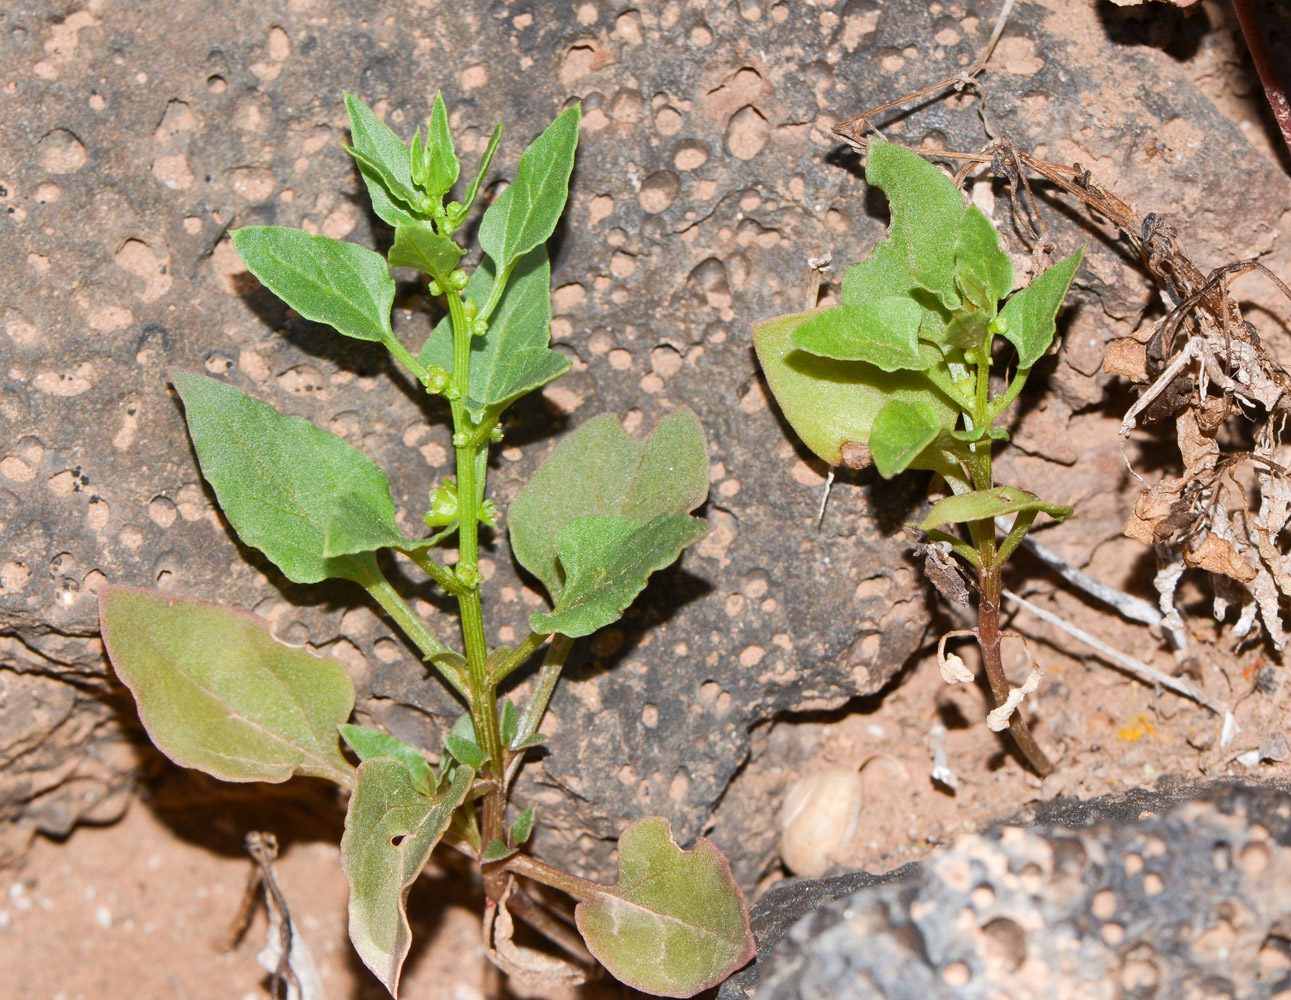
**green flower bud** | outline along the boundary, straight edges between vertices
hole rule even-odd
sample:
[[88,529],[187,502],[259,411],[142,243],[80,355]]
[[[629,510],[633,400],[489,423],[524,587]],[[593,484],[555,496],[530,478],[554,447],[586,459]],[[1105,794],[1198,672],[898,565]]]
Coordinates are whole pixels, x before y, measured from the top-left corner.
[[494,425],[490,432],[490,440],[494,443],[500,443],[503,439],[504,433],[500,425]]
[[449,385],[450,377],[448,371],[439,366],[430,366],[420,381],[430,394],[442,394]]
[[474,337],[481,337],[485,336],[488,330],[488,325],[487,321],[481,318],[476,318],[470,322],[470,331]]
[[478,587],[482,577],[477,567],[473,565],[464,565],[460,563],[454,568],[454,574],[458,581],[464,586],[473,589]]
[[478,520],[482,523],[490,527],[496,527],[497,523],[497,513],[496,506],[492,500],[486,499],[481,504],[478,509]]
[[464,312],[468,320],[473,320],[478,314],[479,308],[473,296],[465,299],[463,303]]
[[452,437],[452,443],[455,448],[461,448],[467,446],[470,441],[470,435],[463,431],[456,431]]
[[444,294],[443,289],[436,280],[432,278],[429,283],[428,290],[432,296],[438,297]]
[[460,269],[455,269],[449,276],[448,280],[449,286],[455,290],[461,291],[466,287],[469,277],[465,271]]
[[458,518],[458,500],[455,481],[449,479],[430,494],[430,509],[423,519],[428,527],[440,527],[450,524]]

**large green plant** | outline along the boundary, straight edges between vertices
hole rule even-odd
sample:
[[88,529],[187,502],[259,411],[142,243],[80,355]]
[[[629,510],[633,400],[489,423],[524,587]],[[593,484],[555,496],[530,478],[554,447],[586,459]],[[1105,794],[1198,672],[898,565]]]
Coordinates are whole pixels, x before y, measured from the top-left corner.
[[[511,911],[570,948],[568,933],[525,888],[525,879],[545,883],[577,898],[576,922],[590,952],[618,978],[647,992],[686,997],[718,983],[753,955],[746,904],[720,851],[702,837],[689,853],[672,842],[668,821],[650,818],[630,825],[620,841],[618,883],[600,885],[531,858],[523,849],[535,822],[534,807],[511,809],[511,786],[528,750],[542,743],[540,723],[573,641],[618,620],[648,580],[710,529],[692,513],[708,495],[707,447],[695,414],[683,408],[663,418],[644,441],[630,438],[611,414],[592,420],[567,437],[517,495],[508,516],[513,553],[550,593],[554,607],[531,617],[532,631],[514,647],[488,647],[479,587],[480,525],[494,526],[498,513],[486,490],[489,446],[502,439],[500,419],[507,406],[566,372],[570,361],[549,346],[550,270],[545,245],[564,209],[579,131],[579,108],[564,111],[524,153],[511,184],[484,212],[478,228],[484,259],[470,274],[459,266],[467,250],[456,240],[502,134],[498,125],[462,201],[444,201],[460,175],[444,102],[437,96],[425,139],[419,129],[408,148],[364,103],[347,96],[355,158],[377,215],[395,230],[389,254],[279,226],[235,230],[233,244],[252,273],[300,315],[354,338],[382,343],[451,414],[457,473],[430,492],[427,538],[409,539],[397,526],[387,477],[371,459],[344,440],[209,377],[173,372],[203,474],[236,532],[297,584],[346,579],[365,589],[449,685],[467,709],[445,738],[438,760],[382,731],[348,723],[355,692],[341,664],[280,644],[255,615],[123,585],[101,591],[101,630],[115,669],[134,695],[149,736],[172,760],[229,781],[283,781],[297,773],[330,779],[351,792],[341,853],[350,886],[349,935],[360,957],[395,996],[410,942],[405,899],[437,844],[444,842],[476,859],[489,901],[488,952],[505,970],[525,971],[524,950],[511,941]],[[412,610],[381,569],[380,550],[402,553],[458,603],[462,646],[454,650]],[[448,313],[415,355],[394,336],[390,315],[395,292],[391,266],[419,270]],[[511,675],[546,644],[545,659],[524,707],[499,694]],[[452,540],[460,555],[453,566],[438,559],[433,550]],[[360,762],[356,769],[341,751],[341,737]]]
[[[1009,438],[1000,423],[1025,386],[1033,366],[1049,350],[1056,333],[1055,318],[1084,255],[1082,249],[1041,273],[1029,286],[1013,295],[1014,269],[990,220],[939,170],[912,151],[874,139],[868,149],[866,180],[886,193],[891,206],[891,230],[865,260],[846,269],[838,306],[770,319],[754,328],[754,343],[768,383],[789,423],[812,451],[831,466],[865,467],[872,463],[886,479],[918,468],[939,474],[954,495],[939,501],[917,526],[934,543],[954,553],[977,574],[978,626],[971,630],[981,648],[986,675],[998,705],[990,720],[992,728],[1008,728],[1031,764],[1042,775],[1053,769],[1016,709],[1024,688],[1011,690],[1001,662],[999,616],[1002,566],[1042,512],[1060,520],[1072,515],[1072,508],[1049,503],[1024,490],[995,483],[992,470],[993,445]],[[957,656],[940,657],[948,680],[972,677]],[[1000,538],[995,518],[1013,514],[1012,527]]]

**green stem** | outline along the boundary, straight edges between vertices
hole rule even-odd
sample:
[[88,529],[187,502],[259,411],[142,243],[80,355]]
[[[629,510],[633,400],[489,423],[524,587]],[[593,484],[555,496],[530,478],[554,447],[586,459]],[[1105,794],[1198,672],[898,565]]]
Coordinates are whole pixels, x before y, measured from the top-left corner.
[[549,637],[545,634],[532,632],[500,663],[496,666],[491,675],[493,683],[497,685],[511,673],[526,661],[542,644]]
[[428,370],[397,338],[390,336],[382,341],[398,361],[402,364],[420,380],[426,376]]
[[432,658],[451,651],[436,638],[384,576],[378,568],[374,568],[358,581],[396,623],[404,634],[415,644],[425,660],[432,663],[443,677],[455,690],[469,701],[472,694],[461,678],[434,662]]
[[1025,385],[1031,369],[1019,370],[1003,394],[995,398],[991,404],[989,411],[989,416],[991,425],[1009,407],[1018,396]]
[[567,636],[558,633],[553,635],[533,692],[519,720],[516,742],[520,743],[532,737],[538,730],[574,640]]
[[497,276],[490,290],[489,296],[484,305],[477,311],[477,318],[482,318],[487,322],[500,302],[514,267],[514,263]]
[[498,863],[504,870],[560,890],[581,901],[597,901],[614,895],[612,888],[555,867],[523,853],[516,853]]
[[425,573],[449,593],[455,595],[461,590],[461,585],[451,571],[437,562],[426,549],[411,549],[404,552],[407,557]]

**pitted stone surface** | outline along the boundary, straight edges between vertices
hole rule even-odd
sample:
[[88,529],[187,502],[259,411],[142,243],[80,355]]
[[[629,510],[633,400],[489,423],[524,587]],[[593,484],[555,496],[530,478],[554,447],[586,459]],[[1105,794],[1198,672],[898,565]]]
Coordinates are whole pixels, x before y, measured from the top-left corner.
[[808,883],[807,890],[832,901],[797,922],[774,944],[775,912],[791,910],[796,901],[791,885],[757,904],[754,923],[762,932],[760,965],[725,985],[720,996],[733,999],[755,991],[760,1000],[976,998],[1271,997],[1291,987],[1291,796],[1285,787],[1222,783],[1042,807],[1043,818],[961,838],[916,864],[879,879],[861,873]]

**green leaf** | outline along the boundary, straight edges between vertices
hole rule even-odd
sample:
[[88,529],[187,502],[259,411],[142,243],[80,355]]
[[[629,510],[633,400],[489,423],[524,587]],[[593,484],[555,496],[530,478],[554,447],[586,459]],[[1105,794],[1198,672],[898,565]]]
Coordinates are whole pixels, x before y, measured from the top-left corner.
[[495,127],[481,160],[476,174],[471,182],[458,210],[449,214],[449,223],[455,229],[470,209],[476,198],[483,179],[489,167],[500,142],[503,132],[503,126],[500,121]]
[[347,744],[362,761],[379,757],[391,758],[399,761],[407,767],[414,786],[424,794],[432,794],[436,783],[433,768],[418,749],[383,731],[360,725],[346,724],[339,727],[340,734]]
[[[569,371],[571,362],[564,354],[549,348],[551,315],[550,292],[550,268],[545,247],[536,247],[519,262],[490,320],[487,335],[472,338],[469,377],[465,405],[473,420],[481,421],[486,411],[496,416],[518,399]],[[454,366],[453,332],[447,317],[438,324],[420,351],[420,360],[427,365],[436,365],[451,373]],[[464,294],[479,303],[487,301],[495,279],[494,262],[485,260],[472,274]]]
[[542,733],[536,733],[526,738],[515,743],[510,748],[517,751],[541,745],[547,740],[547,736]]
[[450,733],[444,737],[445,746],[453,757],[477,772],[481,770],[485,761],[484,754],[478,744],[472,720],[469,715],[462,715],[455,723]]
[[470,788],[475,776],[469,767],[458,768],[447,791],[433,798],[418,791],[403,763],[383,756],[362,762],[358,770],[356,786],[349,803],[341,846],[342,864],[350,886],[349,936],[362,961],[396,997],[401,970],[411,944],[411,932],[405,909],[408,893]]
[[404,538],[394,522],[395,510],[386,476],[370,458],[344,440],[300,418],[282,415],[273,407],[213,378],[176,370],[171,378],[183,401],[189,429],[204,476],[211,485],[228,520],[245,543],[259,549],[295,583],[314,583],[330,577],[354,578],[341,556],[417,545]]
[[683,407],[662,418],[645,440],[634,440],[622,428],[614,414],[601,414],[576,429],[551,453],[510,505],[508,520],[513,553],[522,566],[540,580],[554,600],[559,601],[564,589],[564,576],[560,567],[559,538],[566,524],[591,515],[618,515],[643,525],[664,514],[688,514],[705,501],[708,490],[708,450],[702,429],[693,411]]
[[447,110],[441,94],[437,93],[435,97],[427,133],[426,146],[428,171],[424,187],[431,197],[440,198],[451,189],[458,178],[460,167],[449,126]]
[[486,209],[480,225],[478,236],[480,247],[493,259],[500,275],[507,275],[516,261],[550,237],[564,209],[579,134],[580,108],[576,105],[560,115],[522,154],[513,183]]
[[866,181],[886,192],[891,206],[891,233],[896,249],[902,252],[908,271],[918,285],[934,294],[946,309],[958,309],[960,300],[955,281],[955,256],[959,228],[968,208],[963,195],[939,169],[914,152],[889,143],[879,141],[869,143],[866,170]]
[[533,829],[536,813],[536,807],[531,804],[516,817],[510,828],[510,840],[517,847],[528,841]]
[[926,448],[936,440],[943,428],[935,408],[923,401],[892,400],[875,417],[870,439],[870,446],[876,468],[884,478],[889,478],[909,468]]
[[153,743],[175,763],[203,771],[225,781],[283,782],[296,773],[325,778],[347,786],[353,782],[353,769],[341,754],[336,727],[350,716],[354,702],[354,688],[344,667],[332,658],[321,658],[275,640],[266,621],[247,612],[135,588],[112,585],[101,589],[99,610],[102,636],[116,673],[135,697],[141,719]]
[[[792,339],[795,330],[820,312],[814,311],[772,318],[753,327],[753,342],[767,382],[784,416],[809,449],[829,465],[861,468],[869,464],[869,439],[876,415],[892,400],[925,404],[943,427],[952,428],[959,414],[939,393],[932,392],[928,380],[914,372],[886,373],[871,364],[817,357],[797,348]],[[878,247],[870,260],[880,255]],[[870,282],[869,277],[857,281]]]
[[1012,289],[1014,274],[1012,262],[1001,246],[999,235],[989,218],[975,206],[970,206],[964,215],[957,236],[955,248],[955,279],[962,296],[977,309],[993,316],[999,301],[1006,297]]
[[465,252],[452,238],[436,232],[430,224],[425,222],[413,222],[397,224],[394,243],[389,254],[389,267],[410,267],[430,275],[444,287],[448,287],[448,278]]
[[346,336],[365,341],[385,342],[393,339],[390,316],[396,286],[382,256],[364,247],[287,227],[265,226],[240,228],[231,234],[235,249],[252,274],[274,294],[307,320],[327,324]]
[[911,298],[903,296],[889,296],[853,305],[842,305],[818,312],[794,330],[791,340],[810,354],[839,360],[864,361],[886,372],[927,369],[929,362],[918,350],[918,334],[925,310]]
[[1019,370],[1029,369],[1049,349],[1056,332],[1055,319],[1083,259],[1084,247],[1041,274],[1025,289],[1014,295],[1006,304],[997,320],[997,326],[1001,334],[1017,348]]
[[652,994],[688,998],[721,982],[755,955],[755,944],[750,928],[746,902],[722,853],[706,838],[699,838],[691,852],[681,850],[672,839],[668,820],[652,816],[630,826],[619,839],[619,879],[613,888],[600,899],[580,901],[574,913],[577,925],[594,957],[626,985]]
[[1041,511],[1060,521],[1073,516],[1073,507],[1050,503],[1029,492],[1010,486],[999,486],[988,490],[980,490],[948,497],[934,504],[928,516],[916,526],[924,532],[930,532],[949,524],[988,520],[1009,514],[1027,511]]
[[480,863],[488,863],[498,861],[516,853],[516,849],[507,845],[501,838],[495,838],[486,845],[480,856]]
[[346,92],[345,101],[351,124],[351,136],[354,148],[360,155],[356,159],[368,190],[374,212],[390,226],[416,221],[417,216],[411,210],[417,199],[413,190],[409,151],[395,133],[373,113],[367,105],[353,95]]
[[514,703],[509,697],[503,700],[500,724],[500,739],[503,746],[508,748],[513,743],[518,732],[519,724],[518,712]]
[[703,519],[674,514],[661,514],[643,526],[628,516],[597,515],[580,518],[566,524],[559,533],[557,549],[564,576],[564,589],[552,612],[534,614],[529,621],[534,631],[545,634],[555,632],[576,638],[590,634],[618,619],[645,586],[651,573],[671,565],[685,548],[705,536],[712,527]]

